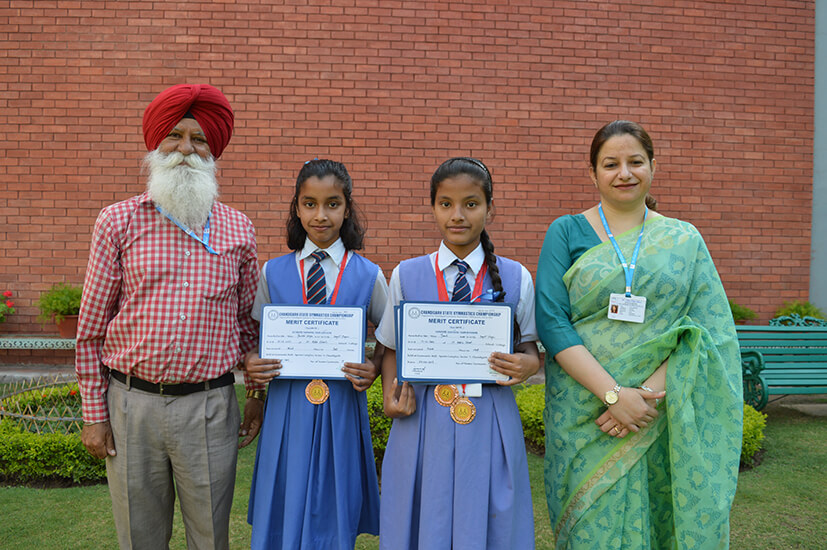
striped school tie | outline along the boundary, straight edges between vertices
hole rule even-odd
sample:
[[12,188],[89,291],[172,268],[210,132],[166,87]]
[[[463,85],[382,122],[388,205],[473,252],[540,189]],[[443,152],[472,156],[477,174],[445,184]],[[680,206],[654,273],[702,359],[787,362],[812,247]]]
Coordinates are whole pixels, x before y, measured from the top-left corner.
[[451,302],[470,302],[472,292],[469,284],[466,278],[466,274],[469,268],[468,264],[460,260],[456,260],[452,263],[457,266],[458,272],[452,293]]
[[324,271],[321,265],[321,261],[329,255],[325,251],[317,250],[310,255],[316,260],[309,270],[307,281],[307,302],[310,304],[323,304],[326,299],[326,283]]

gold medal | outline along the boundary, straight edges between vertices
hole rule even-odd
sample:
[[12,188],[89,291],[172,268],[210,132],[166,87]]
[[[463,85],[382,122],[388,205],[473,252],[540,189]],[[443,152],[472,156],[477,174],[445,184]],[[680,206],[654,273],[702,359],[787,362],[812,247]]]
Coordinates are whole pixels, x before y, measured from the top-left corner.
[[476,412],[475,406],[471,400],[465,397],[460,397],[454,401],[450,408],[450,413],[453,420],[459,424],[468,424],[475,418]]
[[459,395],[456,385],[452,385],[440,384],[435,387],[434,394],[436,401],[441,405],[447,407],[451,406],[451,405]]
[[306,385],[305,394],[308,401],[316,405],[324,403],[329,398],[329,388],[323,380],[317,379],[313,379]]

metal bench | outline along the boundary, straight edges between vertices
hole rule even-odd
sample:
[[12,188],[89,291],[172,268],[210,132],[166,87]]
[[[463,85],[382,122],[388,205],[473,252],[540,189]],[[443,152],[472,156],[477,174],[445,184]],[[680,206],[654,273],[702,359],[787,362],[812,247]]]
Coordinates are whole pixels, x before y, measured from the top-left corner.
[[794,315],[789,317],[780,317],[772,320],[770,326],[740,325],[736,327],[741,350],[744,381],[744,401],[760,411],[767,403],[770,395],[810,394],[827,393],[827,322],[809,317],[802,318]]

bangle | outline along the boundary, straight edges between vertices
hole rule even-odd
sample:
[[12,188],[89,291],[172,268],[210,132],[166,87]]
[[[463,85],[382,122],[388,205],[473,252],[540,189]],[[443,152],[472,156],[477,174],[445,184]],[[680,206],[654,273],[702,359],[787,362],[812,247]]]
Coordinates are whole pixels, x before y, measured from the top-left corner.
[[258,389],[259,390],[246,390],[246,398],[248,399],[252,398],[264,401],[266,397],[266,391]]

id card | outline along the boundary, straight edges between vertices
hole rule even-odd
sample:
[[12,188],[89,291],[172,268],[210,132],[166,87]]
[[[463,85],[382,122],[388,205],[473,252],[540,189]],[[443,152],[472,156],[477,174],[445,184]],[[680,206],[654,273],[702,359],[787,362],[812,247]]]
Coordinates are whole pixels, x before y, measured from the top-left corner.
[[630,322],[641,323],[645,321],[646,297],[632,295],[628,298],[625,294],[615,293],[610,294],[610,301],[608,311],[608,319]]

